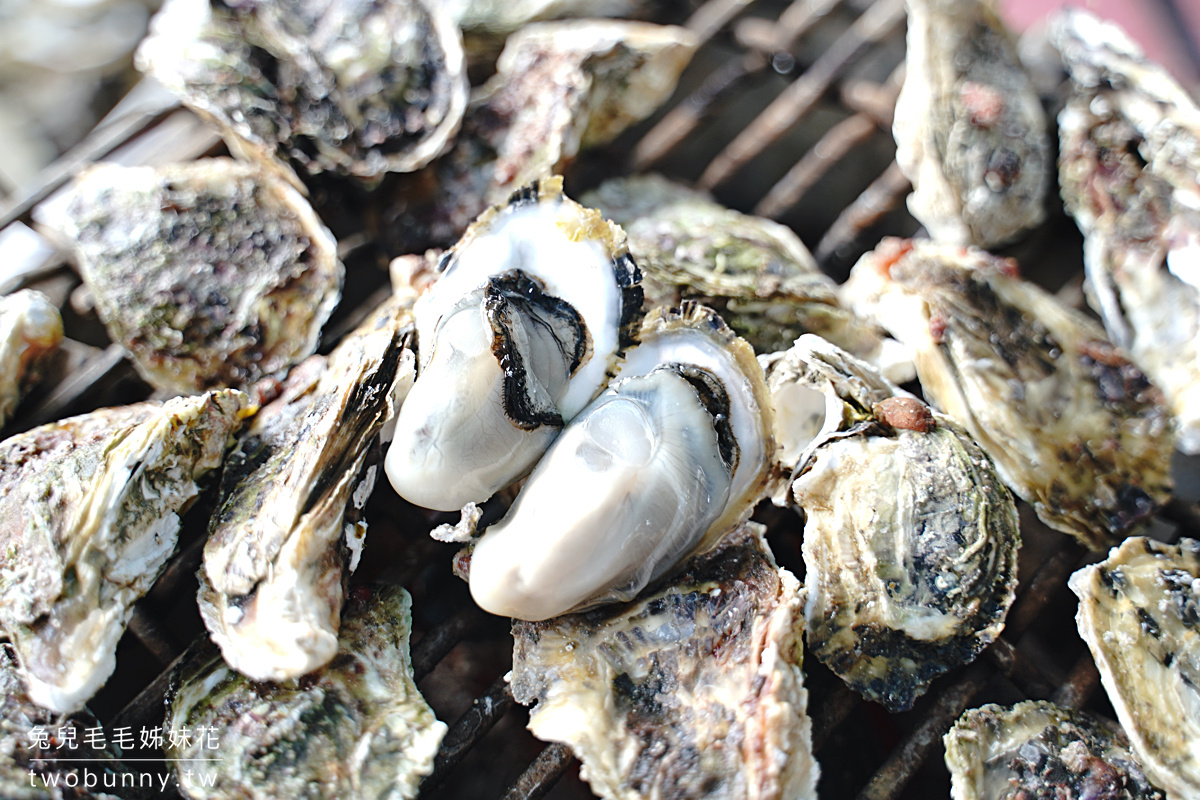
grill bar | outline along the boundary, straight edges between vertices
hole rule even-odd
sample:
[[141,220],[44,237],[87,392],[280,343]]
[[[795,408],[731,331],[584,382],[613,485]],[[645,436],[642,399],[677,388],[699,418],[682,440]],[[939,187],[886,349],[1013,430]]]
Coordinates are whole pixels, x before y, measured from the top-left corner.
[[503,796],[503,800],[537,800],[549,792],[572,764],[574,757],[570,749],[564,745],[555,743],[547,746],[537,757],[529,767]]

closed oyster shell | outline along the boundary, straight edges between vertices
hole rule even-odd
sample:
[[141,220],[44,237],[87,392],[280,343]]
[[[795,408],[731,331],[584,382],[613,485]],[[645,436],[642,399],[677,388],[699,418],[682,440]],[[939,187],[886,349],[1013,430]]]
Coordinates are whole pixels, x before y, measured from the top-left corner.
[[1085,12],[1074,10],[1061,14],[1054,26],[1055,37],[1074,88],[1059,118],[1060,146],[1059,176],[1064,203],[1085,236],[1084,256],[1090,301],[1102,317],[1109,335],[1164,391],[1177,422],[1179,447],[1187,453],[1200,453],[1200,176],[1200,108],[1163,68],[1149,60],[1120,29]]
[[[209,735],[165,747],[167,756],[176,760],[176,776],[182,790],[193,800],[275,800],[292,797],[316,800],[415,798],[421,780],[429,773],[447,725],[437,720],[414,683],[409,651],[411,599],[400,587],[356,590],[347,602],[338,639],[337,654],[329,664],[297,681],[256,684],[230,669],[219,656],[203,648],[191,651],[175,679],[176,688],[169,700],[166,725],[169,730],[207,730]],[[212,758],[215,752],[220,759],[210,766],[185,759]]]
[[137,600],[150,589],[176,548],[181,515],[199,491],[197,480],[218,465],[233,435],[253,408],[247,395],[232,389],[202,395],[101,410],[50,424],[13,437],[0,444],[0,626],[13,641],[29,696],[40,706],[63,713],[78,709],[101,687],[114,668],[116,646]]
[[1070,578],[1069,587],[1080,599],[1077,621],[1080,633],[1091,651],[1111,703],[1149,779],[1174,800],[1200,795],[1200,627],[1200,542],[1186,538],[1171,546],[1142,537],[1133,537],[1113,549],[1105,561],[1081,569]]
[[1041,701],[1025,701],[1007,709],[993,703],[965,712],[945,736],[945,760],[952,777],[952,800],[1014,800],[1037,797],[1102,798],[1114,800],[1163,800],[1163,793],[1149,784],[1123,732],[1116,726],[1084,712],[1063,708]]
[[1012,38],[996,14],[993,0],[907,0],[908,26],[905,80],[896,105],[893,130],[897,146],[896,162],[915,187],[907,202],[911,211],[937,241],[990,248],[1013,239],[1043,221],[1051,160],[1045,115],[1032,82],[1020,64]]
[[0,298],[0,427],[12,416],[23,393],[38,381],[41,362],[57,349],[63,337],[62,321],[58,310],[43,293],[32,290],[22,290]]
[[1088,318],[1014,275],[1014,264],[979,251],[915,241],[885,240],[874,252],[863,256],[842,292],[848,303],[915,349],[917,369],[924,392],[933,403],[964,426],[991,457],[1007,486],[1033,506],[1042,520],[1097,550],[1117,541],[1145,522],[1169,495],[1172,484],[1169,471],[1173,440],[1161,392],[1105,338],[1103,330]]
[[99,164],[77,177],[63,203],[44,210],[38,221],[59,231],[71,240],[79,268],[112,339],[128,349],[141,375],[154,386],[171,392],[192,393],[219,386],[246,387],[264,376],[281,376],[287,369],[315,351],[321,328],[340,298],[343,273],[333,238],[298,191],[262,168],[221,158],[154,168]]
[[528,727],[540,739],[567,743],[583,763],[580,775],[606,800],[644,800],[670,798],[815,798],[818,768],[812,757],[806,690],[803,686],[799,585],[791,573],[777,567],[763,539],[763,527],[749,522],[730,534],[718,549],[695,558],[652,593],[637,602],[540,622],[515,622],[512,691],[518,702],[533,706]]

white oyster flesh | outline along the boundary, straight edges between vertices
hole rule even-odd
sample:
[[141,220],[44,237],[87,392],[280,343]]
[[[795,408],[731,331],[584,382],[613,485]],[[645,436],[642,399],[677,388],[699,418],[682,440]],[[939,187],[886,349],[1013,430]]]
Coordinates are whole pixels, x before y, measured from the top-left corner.
[[37,382],[40,362],[57,349],[63,338],[63,326],[59,311],[42,292],[27,289],[0,297],[0,427],[11,418],[24,391]]
[[1172,546],[1142,537],[1132,537],[1113,550],[1105,561],[1084,568],[1072,575],[1068,585],[1079,598],[1077,625],[1093,656],[1112,705],[1148,777],[1174,800],[1200,796],[1200,565],[1200,542],[1185,538]]
[[550,618],[585,605],[629,599],[688,555],[712,547],[724,533],[750,514],[765,485],[770,439],[770,415],[762,373],[748,344],[733,335],[710,309],[688,304],[679,312],[656,310],[647,318],[637,347],[631,349],[609,388],[575,417],[536,468],[505,518],[484,533],[471,554],[470,587],[477,604],[492,613],[534,620]]
[[801,666],[801,590],[792,574],[777,567],[763,538],[763,527],[749,522],[731,532],[718,548],[694,558],[640,601],[540,622],[514,622],[513,697],[531,708],[529,728],[539,739],[567,743],[582,762],[581,775],[606,800],[688,797],[814,800],[819,770],[811,752],[811,728]]
[[485,212],[441,261],[442,273],[436,284],[413,306],[421,361],[417,379],[400,411],[385,467],[396,492],[415,504],[446,511],[481,502],[528,471],[558,433],[603,387],[619,354],[630,342],[641,304],[638,270],[629,256],[620,229],[562,195],[560,178],[549,178],[515,194],[509,202]]
[[1045,701],[1025,701],[1008,708],[993,704],[966,711],[944,737],[946,765],[951,775],[953,800],[1015,800],[1022,797],[1107,798],[1114,800],[1163,800],[1164,794],[1149,783],[1123,732],[1116,725],[1084,712],[1059,707]]
[[219,465],[232,436],[253,408],[248,396],[232,389],[203,395],[101,410],[50,424],[13,437],[0,444],[0,627],[13,641],[29,696],[39,705],[64,714],[80,708],[103,684],[115,667],[115,650],[135,603],[151,587],[175,550],[182,514],[200,490],[197,480]]

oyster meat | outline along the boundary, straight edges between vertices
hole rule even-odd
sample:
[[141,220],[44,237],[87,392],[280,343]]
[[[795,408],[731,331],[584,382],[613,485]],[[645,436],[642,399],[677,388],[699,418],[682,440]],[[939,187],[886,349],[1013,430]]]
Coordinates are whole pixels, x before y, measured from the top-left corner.
[[1162,393],[1108,341],[1099,325],[1016,275],[1014,263],[974,249],[888,239],[858,262],[842,296],[864,316],[874,319],[899,340],[913,347],[923,392],[936,406],[963,425],[994,461],[1003,481],[1051,527],[1071,534],[1096,551],[1121,539],[1142,524],[1169,497],[1172,436]]
[[1043,221],[1052,164],[1046,118],[1035,89],[1017,57],[1014,41],[998,17],[993,0],[907,0],[908,24],[905,80],[895,108],[893,131],[897,146],[896,161],[915,188],[908,200],[909,209],[937,241],[988,248],[1008,242]]
[[413,357],[406,347],[411,324],[409,310],[393,300],[380,307],[325,359],[316,355],[292,371],[281,396],[261,411],[228,458],[222,475],[220,495],[205,548],[199,595],[200,613],[229,666],[256,680],[281,680],[301,676],[329,661],[337,651],[337,626],[349,571],[357,567],[367,527],[362,511],[373,487],[381,455],[377,438],[412,382]]
[[748,517],[765,490],[769,458],[773,451],[770,405],[762,372],[748,343],[734,335],[711,309],[686,302],[680,310],[657,309],[646,318],[636,347],[630,349],[610,385],[568,424],[527,480],[506,516],[485,532],[472,551],[469,579],[472,596],[482,609],[500,615],[538,621],[603,602],[626,601],[689,556],[712,548],[726,533]]
[[253,408],[247,395],[235,390],[220,390],[203,395],[101,410],[39,427],[0,443],[0,628],[12,640],[30,698],[44,708],[65,713],[80,708],[103,684],[114,668],[116,647],[136,601],[152,586],[176,547],[181,515],[199,491],[197,480],[218,466],[233,435]]
[[959,425],[886,382],[866,365],[813,335],[803,335],[791,350],[769,359],[768,381],[776,411],[776,428],[793,498],[805,516],[802,550],[806,569],[806,637],[810,651],[858,692],[895,712],[908,710],[935,677],[971,661],[998,636],[1015,595],[1020,538],[1015,504],[988,457]]
[[606,384],[618,357],[632,341],[641,312],[640,273],[627,251],[622,230],[561,194],[561,177],[534,183],[483,214],[441,260],[439,280],[413,306],[421,365],[417,379],[400,412],[385,468],[393,486],[401,496],[418,505],[449,512],[486,499],[527,472],[556,437],[564,422],[575,416]]
[[533,706],[528,727],[540,739],[567,743],[582,762],[581,775],[606,800],[680,798],[815,799],[818,768],[812,756],[806,690],[803,685],[799,585],[791,573],[777,567],[763,538],[763,527],[749,522],[730,533],[719,548],[690,560],[680,573],[637,602],[539,622],[515,622],[512,691],[518,702]]
[[1200,796],[1200,672],[1200,542],[1185,538],[1172,546],[1142,537],[1132,537],[1113,550],[1105,561],[1084,568],[1072,575],[1068,586],[1080,598],[1077,625],[1093,656],[1109,698],[1148,778],[1174,800]]
[[354,590],[346,603],[334,659],[302,680],[279,683],[255,683],[229,668],[216,653],[202,646],[189,651],[173,684],[178,687],[168,701],[167,729],[210,731],[212,736],[167,743],[166,754],[173,759],[219,758],[211,767],[184,760],[175,763],[180,789],[193,800],[276,800],[295,797],[310,800],[395,800],[415,798],[421,780],[432,771],[434,757],[447,728],[434,715],[414,683],[409,651],[411,599],[400,587]]
[[1053,29],[1074,89],[1059,117],[1060,147],[1059,175],[1064,203],[1085,236],[1084,257],[1090,300],[1103,319],[1109,335],[1163,389],[1177,422],[1179,449],[1194,454],[1200,451],[1200,108],[1163,68],[1149,61],[1120,29],[1078,9],[1062,13]]
[[426,165],[447,147],[462,121],[468,90],[460,32],[436,0],[308,0],[304,2],[189,0],[168,0],[151,24],[151,34],[138,49],[136,65],[181,98],[183,102],[218,127],[234,152],[281,170],[295,180],[289,161],[312,173],[333,170],[363,179],[377,179],[387,172],[408,172]]
[[22,290],[0,298],[0,426],[4,425],[15,411],[22,395],[40,379],[40,368],[46,357],[56,351],[63,337],[63,328],[60,313],[43,293],[32,290]]
[[320,330],[340,298],[343,273],[333,238],[298,191],[260,167],[221,158],[155,168],[99,164],[78,176],[63,203],[43,207],[39,221],[63,233],[73,245],[80,270],[112,339],[128,349],[140,373],[152,386],[172,392],[191,393],[218,386],[245,387],[262,377],[280,375],[317,349]]
[[1007,709],[993,703],[965,712],[945,736],[945,762],[951,774],[953,800],[1020,800],[1024,798],[1103,798],[1107,800],[1163,800],[1164,794],[1149,783],[1123,732],[1116,726],[1084,712],[1063,708],[1041,701],[1025,701]]

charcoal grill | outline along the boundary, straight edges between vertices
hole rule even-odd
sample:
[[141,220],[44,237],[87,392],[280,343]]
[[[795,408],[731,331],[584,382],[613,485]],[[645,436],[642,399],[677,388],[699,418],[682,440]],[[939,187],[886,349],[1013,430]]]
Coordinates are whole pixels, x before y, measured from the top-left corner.
[[[910,236],[919,230],[902,203],[910,187],[895,165],[890,125],[904,66],[904,0],[709,0],[703,4],[667,3],[656,20],[685,23],[704,43],[668,106],[612,146],[579,159],[567,177],[574,196],[617,173],[653,171],[711,190],[724,204],[786,222],[800,234],[826,272],[838,279],[884,235]],[[1090,657],[1074,629],[1074,602],[1065,588],[1068,574],[1093,559],[1071,540],[1044,527],[1027,507],[1021,508],[1023,538],[1018,595],[1003,634],[975,663],[941,678],[911,711],[893,716],[862,700],[810,657],[805,664],[823,798],[883,799],[949,797],[949,779],[941,760],[941,736],[964,709],[986,703],[1046,699],[1112,716]],[[419,685],[439,717],[451,725],[421,798],[590,798],[569,748],[540,743],[524,730],[528,714],[514,703],[504,678],[512,662],[508,622],[479,612],[449,568],[454,547],[429,540],[428,528],[448,518],[410,507],[384,487],[369,502],[367,555],[353,582],[385,581],[405,585],[415,597],[413,661]],[[186,518],[179,551],[152,592],[139,602],[118,653],[117,671],[90,706],[107,729],[160,725],[173,668],[203,631],[194,600],[210,494]],[[190,112],[144,87],[134,91],[88,138],[15,195],[0,199],[0,230],[20,222],[84,166],[99,159],[158,164],[220,151],[219,140]],[[90,312],[78,304],[78,279],[59,262],[45,264],[26,280],[62,302],[68,339],[65,375],[25,402],[7,435],[67,415],[151,396]],[[388,294],[386,260],[397,253],[387,229],[390,198],[403,189],[402,179],[370,193],[328,181],[313,185],[313,203],[339,239],[348,274],[346,294],[323,339],[325,351]],[[1049,222],[1013,249],[1026,275],[1081,305],[1081,239],[1052,196]],[[756,517],[769,526],[769,541],[781,563],[801,575],[800,519],[791,512],[762,506]],[[1191,499],[1175,498],[1153,523],[1153,535],[1166,539],[1200,535],[1200,515]],[[134,772],[163,767],[154,761],[129,762]],[[154,759],[162,754],[134,750],[129,759]],[[1181,458],[1185,475],[1196,470]]]

